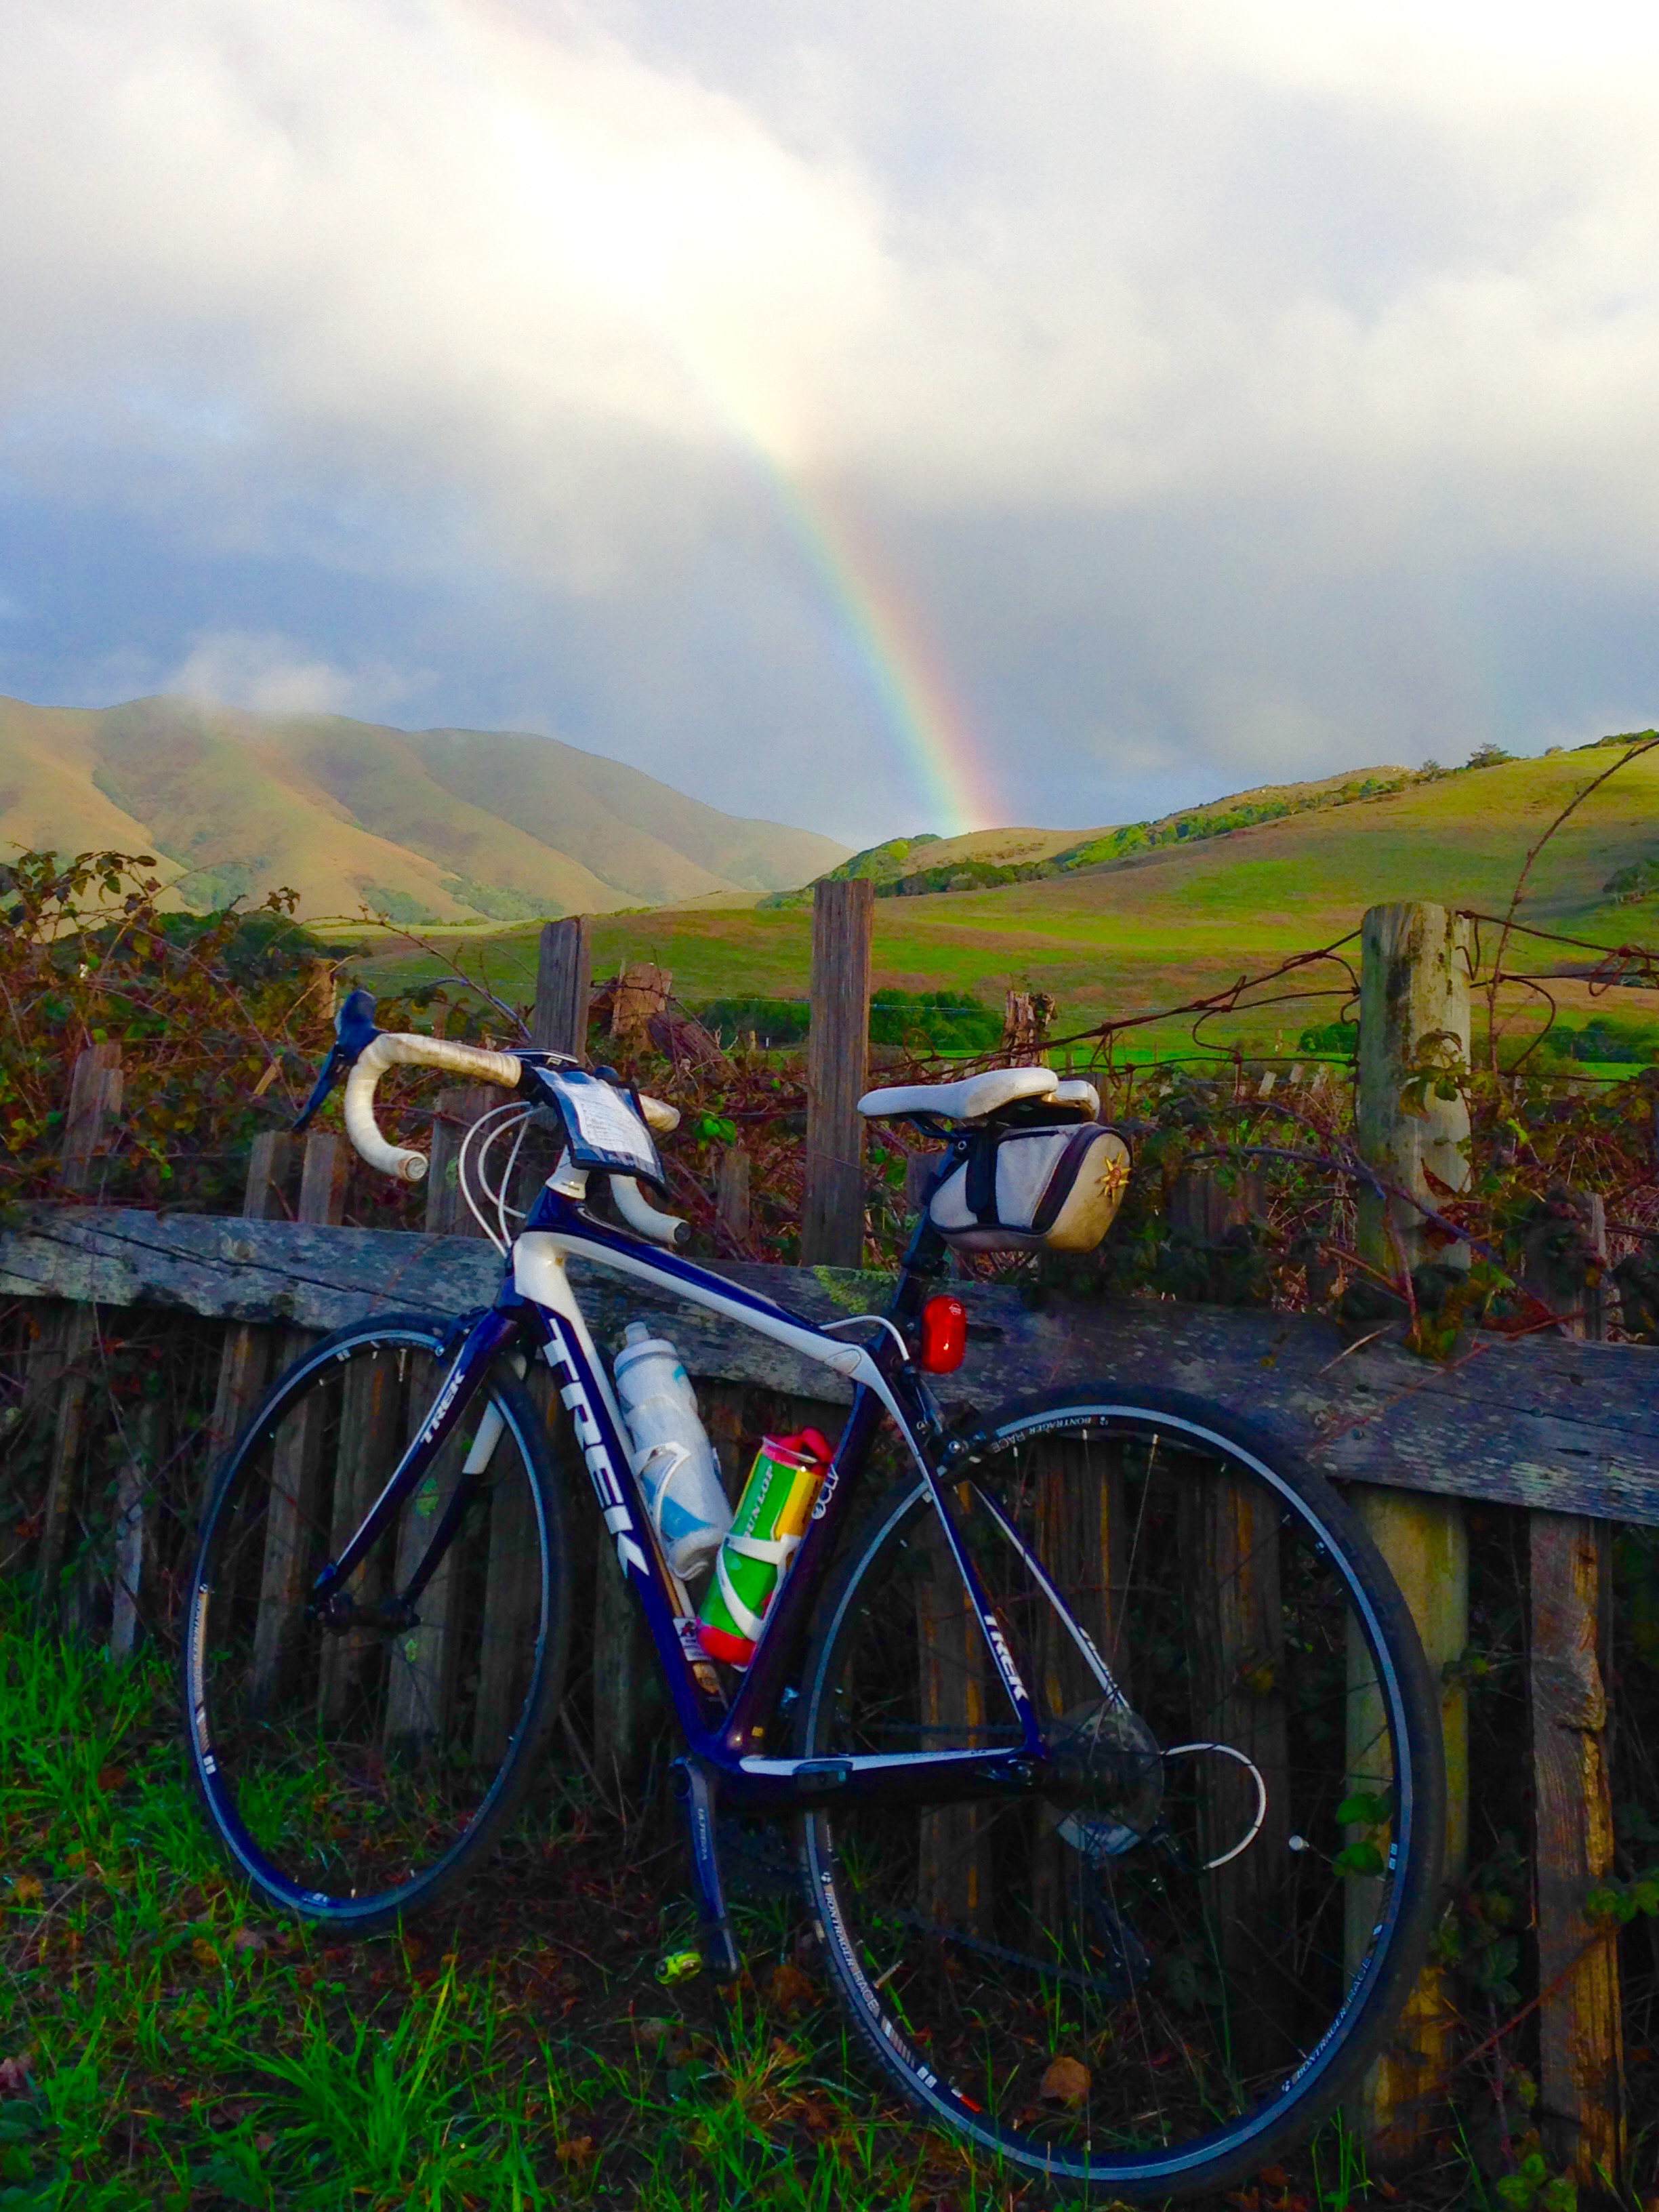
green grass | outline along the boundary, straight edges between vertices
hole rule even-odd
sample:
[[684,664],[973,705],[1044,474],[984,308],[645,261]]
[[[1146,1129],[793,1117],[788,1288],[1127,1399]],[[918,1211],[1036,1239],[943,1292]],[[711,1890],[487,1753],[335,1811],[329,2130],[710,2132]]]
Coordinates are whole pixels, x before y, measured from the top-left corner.
[[[691,1936],[677,1843],[647,1820],[629,1826],[556,1788],[488,1877],[410,1935],[336,1948],[258,1913],[211,1849],[181,1772],[171,1669],[151,1654],[131,1663],[27,1632],[15,1592],[0,1591],[0,2058],[27,2063],[26,2093],[0,2095],[0,2206],[68,2211],[514,2212],[549,2205],[638,2208],[639,2212],[1004,2212],[1044,2201],[910,2122],[852,2061],[842,2022],[799,1951],[797,1916],[781,1900],[747,1908],[741,1919],[749,1971],[729,1997],[698,1978],[665,1991],[653,1969]],[[1323,2130],[1288,2182],[1269,2178],[1261,2200],[1324,2212],[1370,2201],[1363,2158],[1334,2125]],[[1482,2203],[1462,2169],[1431,2201]]]
[[[1370,904],[1419,897],[1500,914],[1506,908],[1526,854],[1555,815],[1613,757],[1600,750],[1507,763],[1195,842],[1167,846],[1068,877],[988,890],[878,901],[874,922],[875,983],[913,991],[959,989],[997,1003],[1006,988],[1036,986],[1059,999],[1060,1030],[1176,1003],[1354,930]],[[805,907],[777,910],[660,910],[594,920],[594,975],[610,974],[625,959],[653,960],[672,970],[681,999],[804,996],[810,985],[811,916]],[[1653,936],[1659,915],[1655,900],[1615,903],[1602,886],[1654,851],[1659,807],[1659,755],[1633,762],[1584,805],[1547,848],[1534,872],[1521,920],[1608,945]],[[537,932],[501,930],[459,955],[506,997],[527,1000],[533,992]],[[1297,1029],[1335,1012],[1333,999],[1214,1024],[1210,1035],[1267,1049],[1281,1024],[1292,1050]],[[375,950],[359,963],[363,980],[381,992],[434,980],[442,963],[412,948]],[[1506,965],[1547,966],[1550,950],[1516,939]],[[1174,1046],[1185,1030],[1171,1022],[1136,1039]],[[1630,992],[1633,1018],[1659,1015],[1651,994]],[[1565,1007],[1585,1007],[1583,987],[1566,982],[1558,993]]]
[[170,1670],[152,1656],[125,1666],[89,1648],[33,1638],[9,1600],[0,1604],[0,2059],[27,2059],[31,2093],[0,2102],[0,2203],[100,2212],[127,2206],[411,2209],[580,2203],[714,2212],[763,2203],[818,2212],[837,2206],[1005,2205],[1007,2192],[973,2176],[957,2148],[913,2127],[851,2069],[840,2019],[795,1966],[776,1971],[792,1916],[776,1905],[750,1914],[750,1972],[729,2001],[697,1979],[669,1995],[655,1981],[655,1962],[691,1935],[676,1849],[637,1824],[620,1854],[616,1825],[558,1797],[507,1852],[497,1876],[410,1936],[336,1948],[255,1912],[210,1844],[180,1770]]

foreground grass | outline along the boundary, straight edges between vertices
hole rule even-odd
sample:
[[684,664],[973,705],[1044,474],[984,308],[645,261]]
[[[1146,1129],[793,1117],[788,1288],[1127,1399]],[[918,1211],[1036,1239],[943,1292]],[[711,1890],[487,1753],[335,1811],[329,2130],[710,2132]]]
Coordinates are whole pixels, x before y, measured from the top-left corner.
[[[64,2212],[216,2212],[240,2206],[302,2212],[513,2212],[539,2206],[626,2206],[644,2211],[1000,2212],[1042,2201],[910,2123],[854,2064],[787,1901],[754,1905],[744,1929],[750,1969],[729,1998],[698,1979],[664,1990],[654,1967],[690,1934],[677,1843],[558,1797],[544,1804],[489,1879],[404,1936],[326,1948],[302,1929],[256,1914],[210,1848],[180,1771],[170,1672],[154,1657],[124,1665],[87,1646],[34,1638],[0,1594],[0,2205]],[[1373,2197],[1355,2147],[1333,2127],[1292,2175],[1274,2170],[1226,2202],[1256,2212],[1325,2212],[1401,2196]],[[1486,2191],[1456,2154],[1413,2186],[1413,2204],[1488,2206]]]
[[655,1961],[688,1933],[675,1854],[636,1838],[635,1863],[617,1874],[617,1834],[556,1806],[541,1848],[520,1840],[487,1891],[404,1937],[336,1948],[255,1914],[210,1846],[179,1769],[167,1671],[154,1660],[124,1668],[93,1649],[33,1640],[11,1618],[0,1626],[0,2205],[221,2207],[518,2208],[554,2203],[662,2207],[925,2205],[982,2202],[951,2148],[920,2136],[846,2075],[838,2033],[823,2033],[816,1987],[787,1954],[793,1931],[778,1917],[775,1949],[728,2003],[699,1984],[679,2002],[656,1984]]

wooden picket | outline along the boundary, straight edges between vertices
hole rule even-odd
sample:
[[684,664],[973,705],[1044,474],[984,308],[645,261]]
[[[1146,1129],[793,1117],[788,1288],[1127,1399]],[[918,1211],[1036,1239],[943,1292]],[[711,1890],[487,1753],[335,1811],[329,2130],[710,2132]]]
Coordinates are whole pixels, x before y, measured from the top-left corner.
[[[1583,1899],[1613,1869],[1613,1841],[1607,1696],[1611,1526],[1606,1522],[1566,1513],[1534,1512],[1528,1523],[1529,1660],[1540,2013],[1540,2118],[1553,2157],[1588,2191],[1622,2169],[1626,2130],[1618,1944],[1615,1929],[1587,1921]],[[1558,1326],[1564,1334],[1596,1341],[1607,1332],[1605,1202],[1599,1194],[1562,1192],[1547,1207],[1545,1228],[1569,1232],[1532,1243],[1524,1285],[1564,1317]]]
[[[1406,902],[1371,908],[1364,915],[1356,1116],[1361,1154],[1402,1189],[1426,1200],[1431,1175],[1454,1190],[1468,1181],[1468,1109],[1461,1095],[1443,1099],[1427,1085],[1421,1098],[1407,1098],[1407,1087],[1419,1066],[1444,1056],[1455,1067],[1468,1068],[1469,1051],[1469,926],[1467,920],[1431,902]],[[1468,1643],[1468,1543],[1463,1506],[1455,1497],[1359,1488],[1351,1499],[1412,1605],[1434,1681],[1441,1684],[1448,1800],[1445,1874],[1449,1883],[1459,1879],[1467,1860],[1468,1830],[1468,1696],[1457,1668]],[[1389,2049],[1369,2075],[1356,2112],[1364,2133],[1392,2155],[1410,2156],[1428,2135],[1455,2023],[1445,1970],[1435,1963],[1426,1968]],[[1425,1258],[1420,1213],[1407,1201],[1364,1189],[1358,1205],[1358,1254],[1384,1280],[1393,1280]],[[1375,1789],[1372,1702],[1358,1686],[1349,1703],[1352,1764]],[[1351,1951],[1362,1936],[1352,1899],[1348,1925]],[[1350,1668],[1364,1673],[1366,1662],[1355,1651]]]
[[818,882],[814,891],[812,953],[812,1016],[808,1035],[806,1158],[801,1239],[802,1262],[855,1267],[861,1264],[863,1245],[865,1128],[856,1102],[866,1087],[874,886],[867,879]]

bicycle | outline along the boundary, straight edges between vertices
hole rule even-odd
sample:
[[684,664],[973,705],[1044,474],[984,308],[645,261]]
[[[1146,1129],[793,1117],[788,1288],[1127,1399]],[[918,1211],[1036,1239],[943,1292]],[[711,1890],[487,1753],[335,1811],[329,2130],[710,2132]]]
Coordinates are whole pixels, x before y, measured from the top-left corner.
[[[209,1819],[237,1867],[269,1903],[343,1934],[384,1929],[428,1905],[489,1850],[528,1784],[562,1698],[571,1606],[560,1483],[526,1378],[532,1360],[550,1364],[623,1572],[643,1610],[683,1750],[673,1768],[707,1964],[725,1978],[741,1968],[720,1864],[716,1813],[793,1821],[799,1882],[820,1958],[863,2051],[917,2110],[1027,2176],[1129,2201],[1164,2200],[1235,2181],[1307,2133],[1378,2053],[1424,1958],[1438,1889],[1444,1794],[1437,1703],[1408,1613],[1370,1540],[1328,1484],[1228,1412],[1176,1392],[1064,1389],[947,1423],[927,1381],[949,1246],[939,1192],[977,1176],[981,1197],[1025,1135],[1094,1127],[1093,1090],[1028,1067],[870,1096],[862,1103],[949,1140],[886,1311],[822,1326],[683,1256],[654,1139],[676,1110],[551,1053],[505,1053],[380,1031],[356,993],[304,1120],[343,1073],[347,1131],[370,1164],[414,1179],[425,1162],[380,1133],[374,1086],[389,1065],[432,1067],[500,1085],[512,1095],[469,1136],[463,1188],[507,1262],[495,1303],[464,1319],[374,1317],[321,1341],[273,1386],[218,1476],[191,1586],[184,1669],[190,1764]],[[852,1403],[802,1538],[741,1674],[711,1661],[646,1506],[616,1397],[566,1269],[579,1256],[753,1329],[851,1384]],[[520,1218],[508,1209],[512,1161],[490,1182],[489,1159],[548,1131],[559,1158]],[[880,1437],[902,1456],[899,1484],[855,1534],[848,1516]]]

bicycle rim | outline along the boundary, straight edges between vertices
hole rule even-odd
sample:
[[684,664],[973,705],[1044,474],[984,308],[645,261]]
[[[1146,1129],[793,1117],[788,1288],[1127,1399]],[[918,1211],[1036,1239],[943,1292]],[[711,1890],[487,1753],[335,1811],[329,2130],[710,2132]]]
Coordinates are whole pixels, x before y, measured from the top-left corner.
[[[1004,1416],[981,1437],[951,1500],[1007,1642],[1067,1777],[1054,1797],[915,1808],[830,1806],[804,1823],[804,1873],[830,1967],[868,2048],[915,2102],[1020,2168],[1137,2201],[1191,2193],[1249,2172],[1314,2123],[1376,2048],[1422,1956],[1437,1875],[1441,1781],[1437,1717],[1414,1633],[1370,1544],[1323,1483],[1275,1467],[1238,1426],[1179,1401],[1079,1404],[1072,1397]],[[1019,1729],[923,1488],[890,1508],[842,1573],[808,1678],[802,1747],[812,1754],[1018,1746]],[[1124,1701],[1114,1698],[979,1495],[994,1498],[1059,1589]]]
[[[502,1371],[479,1395],[454,1437],[349,1583],[353,1619],[327,1626],[307,1610],[315,1577],[356,1530],[429,1407],[445,1371],[435,1325],[384,1323],[328,1340],[282,1379],[234,1451],[210,1509],[192,1590],[185,1668],[191,1763],[211,1820],[237,1863],[276,1904],[364,1929],[424,1907],[494,1836],[515,1802],[562,1679],[563,1547],[534,1408],[523,1387]],[[471,1504],[437,1571],[409,1613],[397,1607],[458,1484],[471,1480]]]

